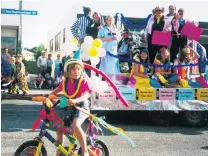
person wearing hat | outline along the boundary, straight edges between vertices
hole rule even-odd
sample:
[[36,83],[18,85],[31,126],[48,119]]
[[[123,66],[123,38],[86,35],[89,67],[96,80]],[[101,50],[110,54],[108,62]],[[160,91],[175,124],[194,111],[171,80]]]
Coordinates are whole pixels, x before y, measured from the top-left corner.
[[181,32],[182,28],[185,26],[186,20],[184,18],[184,10],[185,9],[181,8],[178,10],[178,14],[175,15],[171,23],[172,25],[172,29],[171,33],[172,37],[172,41],[170,51],[170,61],[173,62],[177,58],[177,54],[188,44],[188,39],[187,37],[182,35]]
[[21,60],[21,55],[14,56],[16,57],[16,77],[18,84],[20,90],[22,90],[23,94],[24,95],[28,94],[28,90],[29,90],[25,74],[25,68],[24,64]]
[[[83,64],[81,60],[75,59],[71,59],[66,62],[66,63],[64,67],[64,79],[60,84],[58,88],[51,92],[51,95],[55,95],[59,93],[59,92],[63,92],[65,96],[61,99],[67,99],[66,101],[69,108],[66,114],[71,117],[66,118],[66,115],[64,118],[64,124],[68,126],[72,126],[75,131],[78,140],[81,146],[82,150],[82,156],[89,156],[88,149],[87,151],[86,137],[84,132],[81,127],[81,125],[88,116],[82,112],[78,111],[73,105],[76,105],[86,110],[87,111],[89,111],[89,106],[88,99],[90,96],[91,90],[87,81],[83,75],[84,64]],[[61,144],[63,141],[63,133],[59,132],[57,132],[57,139]],[[73,112],[73,114],[68,114],[68,112]],[[57,155],[60,155],[59,151],[57,151]]]
[[[136,83],[135,87],[138,88],[152,88],[152,86],[150,84],[150,78],[148,74],[148,73],[152,72],[151,71],[149,67],[149,54],[147,48],[142,47],[141,49],[140,47],[140,51],[138,55],[136,56],[135,56],[134,60],[138,62],[138,64],[133,64],[131,72],[130,77],[133,76],[133,77],[136,81]],[[142,64],[139,64],[140,63]]]
[[83,7],[84,16],[81,17],[77,19],[73,25],[71,27],[71,32],[74,38],[75,38],[79,41],[80,45],[84,42],[84,38],[86,37],[86,30],[88,26],[92,25],[93,21],[91,17],[91,8],[87,7]]
[[47,64],[46,51],[43,50],[42,53],[42,55],[38,57],[37,64],[37,68],[38,66],[40,73],[41,71],[42,76],[46,76],[45,75],[47,68]]

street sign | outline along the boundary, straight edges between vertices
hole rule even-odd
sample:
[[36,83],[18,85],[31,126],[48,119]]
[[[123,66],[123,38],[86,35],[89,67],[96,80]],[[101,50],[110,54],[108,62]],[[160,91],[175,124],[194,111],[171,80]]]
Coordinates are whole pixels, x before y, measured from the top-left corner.
[[39,13],[37,11],[29,10],[20,10],[10,9],[2,8],[1,10],[1,14],[16,14],[31,15],[36,15]]

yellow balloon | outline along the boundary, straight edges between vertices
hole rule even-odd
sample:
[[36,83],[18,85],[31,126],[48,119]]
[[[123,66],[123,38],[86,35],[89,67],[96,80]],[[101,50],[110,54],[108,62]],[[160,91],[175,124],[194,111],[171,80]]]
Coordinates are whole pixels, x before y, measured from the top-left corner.
[[99,52],[97,48],[93,46],[93,48],[92,46],[89,50],[89,56],[93,57],[97,57],[99,54]]
[[74,38],[73,38],[68,42],[71,43],[78,44],[78,40]]
[[98,48],[101,48],[102,46],[102,40],[98,39],[96,39],[92,42],[92,46],[94,46]]

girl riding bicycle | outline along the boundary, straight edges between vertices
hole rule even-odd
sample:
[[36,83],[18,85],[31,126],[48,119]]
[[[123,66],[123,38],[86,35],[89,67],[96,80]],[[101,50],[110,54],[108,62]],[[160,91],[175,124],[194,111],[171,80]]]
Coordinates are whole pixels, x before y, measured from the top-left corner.
[[[81,125],[85,120],[88,116],[82,112],[78,111],[73,105],[77,105],[89,112],[89,108],[88,99],[90,96],[91,90],[87,82],[83,76],[83,70],[84,66],[81,60],[71,59],[65,64],[64,69],[64,80],[60,83],[59,87],[52,91],[51,94],[54,95],[62,91],[64,95],[68,100],[69,109],[74,113],[74,117],[71,125],[73,128],[75,132],[82,149],[82,156],[89,156],[89,154],[87,148],[86,137],[84,132],[81,127]],[[63,133],[59,132],[57,132],[57,140],[61,143],[63,143]],[[56,156],[60,156],[60,152],[57,150]]]

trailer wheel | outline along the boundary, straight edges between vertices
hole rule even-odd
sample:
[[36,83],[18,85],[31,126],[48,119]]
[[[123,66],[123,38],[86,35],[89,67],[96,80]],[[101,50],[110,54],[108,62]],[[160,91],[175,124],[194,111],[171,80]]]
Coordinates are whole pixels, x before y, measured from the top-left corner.
[[203,111],[184,111],[186,112],[182,112],[183,117],[185,122],[188,126],[199,127],[203,126],[207,123],[206,118],[206,116],[207,112]]
[[173,120],[174,112],[170,111],[152,111],[154,112],[149,112],[150,117],[154,124],[156,125],[165,126],[171,124]]

